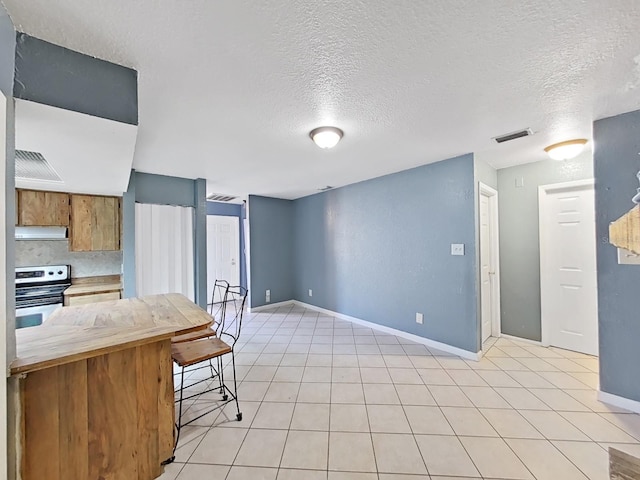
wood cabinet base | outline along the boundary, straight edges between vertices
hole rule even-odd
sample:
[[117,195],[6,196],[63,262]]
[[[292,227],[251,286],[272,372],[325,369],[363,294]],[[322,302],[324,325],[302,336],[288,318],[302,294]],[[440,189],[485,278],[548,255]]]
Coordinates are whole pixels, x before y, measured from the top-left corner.
[[160,341],[29,373],[20,380],[22,434],[22,454],[21,467],[23,480],[68,480],[72,479],[151,480],[161,475],[163,470],[161,463],[172,456],[174,419],[174,398],[170,339]]

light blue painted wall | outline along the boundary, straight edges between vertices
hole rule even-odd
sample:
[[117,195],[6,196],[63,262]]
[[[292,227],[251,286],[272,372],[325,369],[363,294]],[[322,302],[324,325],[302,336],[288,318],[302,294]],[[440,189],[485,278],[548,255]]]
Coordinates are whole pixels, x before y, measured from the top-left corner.
[[[536,341],[541,341],[541,309],[540,276],[538,186],[543,185],[593,178],[593,156],[590,150],[571,160],[560,162],[549,159],[498,170],[500,247],[501,325],[503,333]],[[523,187],[516,187],[516,178],[524,182]]]
[[123,290],[126,298],[135,296],[135,202],[140,203],[194,207],[195,211],[194,222],[194,265],[195,299],[197,304],[206,309],[207,297],[206,256],[206,182],[203,178],[196,180],[137,172],[132,170],[128,191],[123,194]]
[[265,294],[267,289],[271,290],[271,304],[294,299],[293,249],[294,245],[293,212],[293,201],[257,196],[249,196],[250,273],[250,289],[251,307],[266,305]]
[[247,288],[246,262],[245,251],[245,235],[244,231],[245,205],[225,203],[221,202],[207,201],[207,215],[211,215],[230,216],[239,218],[239,251],[238,253],[240,261],[240,285]]
[[640,375],[638,371],[640,361],[640,266],[621,265],[617,263],[616,248],[608,243],[608,225],[623,215],[635,205],[630,201],[639,186],[636,175],[640,168],[640,110],[594,122],[594,165],[595,179],[599,328],[600,358],[600,387],[602,391],[640,402]]
[[[477,318],[475,212],[474,193],[474,163],[472,154],[462,156],[295,200],[293,204],[294,246],[294,298],[303,302],[435,340],[475,353],[480,347]],[[465,243],[466,256],[450,256],[450,243]],[[254,241],[252,220],[252,275],[261,268],[254,261]],[[424,312],[424,325],[415,323],[415,312]],[[250,217],[254,219],[254,206],[250,204]],[[308,297],[308,289],[313,289],[313,297]]]

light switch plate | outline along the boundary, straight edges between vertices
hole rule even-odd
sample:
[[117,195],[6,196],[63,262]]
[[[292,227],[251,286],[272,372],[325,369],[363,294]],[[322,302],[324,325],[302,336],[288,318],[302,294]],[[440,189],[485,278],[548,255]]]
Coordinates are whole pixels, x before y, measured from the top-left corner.
[[269,303],[270,301],[270,290],[266,290],[265,299],[266,303]]
[[464,244],[451,244],[451,255],[456,256],[462,256],[465,254],[464,251]]
[[416,313],[416,323],[420,324],[424,324],[423,323],[424,318],[422,313]]
[[309,297],[312,297],[313,294],[312,289],[309,289],[308,292]]
[[523,188],[524,186],[524,177],[517,177],[515,180],[515,187],[518,188]]

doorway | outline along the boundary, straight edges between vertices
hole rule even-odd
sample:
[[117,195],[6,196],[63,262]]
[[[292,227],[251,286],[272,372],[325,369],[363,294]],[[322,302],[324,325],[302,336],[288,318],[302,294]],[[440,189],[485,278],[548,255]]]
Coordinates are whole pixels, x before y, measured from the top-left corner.
[[496,337],[500,336],[500,295],[499,272],[499,244],[498,221],[498,191],[479,182],[479,238],[480,278],[480,302],[481,336],[482,344],[492,336]]
[[207,303],[211,303],[214,284],[215,280],[226,280],[231,285],[235,286],[240,284],[240,267],[239,218],[230,216],[208,215],[207,220]]
[[592,355],[598,355],[597,292],[594,180],[589,180],[539,186],[541,309],[542,343],[546,346],[552,346]]

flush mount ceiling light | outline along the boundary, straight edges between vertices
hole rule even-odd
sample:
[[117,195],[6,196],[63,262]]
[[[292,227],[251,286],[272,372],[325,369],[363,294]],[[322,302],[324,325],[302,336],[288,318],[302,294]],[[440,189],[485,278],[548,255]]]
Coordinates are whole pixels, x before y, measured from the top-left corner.
[[341,139],[343,135],[343,131],[341,129],[334,127],[324,126],[326,127],[320,127],[313,129],[310,133],[311,138],[317,146],[324,149],[328,149],[334,147]]
[[588,139],[575,139],[554,144],[549,146],[544,149],[553,160],[566,160],[574,158],[582,152]]

